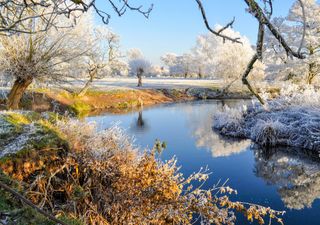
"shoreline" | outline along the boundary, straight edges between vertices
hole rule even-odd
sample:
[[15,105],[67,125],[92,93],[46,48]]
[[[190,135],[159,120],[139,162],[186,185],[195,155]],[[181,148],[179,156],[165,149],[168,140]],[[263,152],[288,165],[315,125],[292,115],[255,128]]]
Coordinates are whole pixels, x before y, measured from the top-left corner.
[[99,113],[109,113],[120,114],[138,110],[142,107],[148,107],[163,104],[185,102],[198,100],[215,99],[213,100],[228,99],[251,99],[252,97],[250,93],[233,91],[224,93],[218,88],[196,87],[198,88],[156,89],[124,89],[102,90],[90,90],[83,96],[77,96],[77,94],[58,89],[44,90],[40,89],[30,90],[25,94],[20,105],[21,109],[39,112],[50,111],[54,111],[63,114],[72,114],[81,117],[89,115],[95,115]]

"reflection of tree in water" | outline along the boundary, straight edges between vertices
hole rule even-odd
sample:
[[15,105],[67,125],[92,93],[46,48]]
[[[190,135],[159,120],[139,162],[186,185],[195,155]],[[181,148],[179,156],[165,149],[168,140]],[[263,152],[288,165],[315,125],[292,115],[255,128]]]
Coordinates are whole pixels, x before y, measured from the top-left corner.
[[137,125],[137,127],[142,128],[145,126],[145,123],[143,119],[142,112],[141,110],[138,114]]
[[303,156],[295,152],[288,152],[288,149],[280,149],[265,151],[267,150],[255,149],[255,156],[256,163],[255,168],[255,172],[258,177],[261,177],[270,184],[278,186],[278,192],[287,208],[299,210],[308,207],[312,207],[312,204],[315,200],[320,198],[320,168],[319,159],[312,159],[311,157]]
[[149,129],[148,128],[146,121],[143,118],[143,112],[142,110],[138,112],[138,118],[136,119],[131,127],[133,129],[139,132],[145,132]]
[[244,151],[250,146],[251,142],[250,140],[238,140],[226,139],[222,137],[216,133],[212,130],[213,122],[213,116],[215,112],[222,110],[223,106],[227,105],[230,107],[235,107],[240,104],[243,104],[240,102],[225,102],[222,101],[218,102],[213,102],[208,106],[207,104],[201,105],[197,107],[192,107],[192,104],[188,107],[184,107],[184,111],[186,111],[188,115],[188,124],[192,131],[192,135],[196,141],[196,146],[199,148],[204,148],[210,151],[213,157],[225,157],[230,155],[239,153]]

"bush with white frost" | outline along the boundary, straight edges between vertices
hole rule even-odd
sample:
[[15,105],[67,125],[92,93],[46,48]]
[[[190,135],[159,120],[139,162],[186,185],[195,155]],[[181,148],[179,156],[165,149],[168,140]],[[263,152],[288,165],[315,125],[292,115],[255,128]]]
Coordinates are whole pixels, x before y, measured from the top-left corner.
[[249,138],[261,145],[266,146],[275,146],[279,145],[297,147],[313,150],[320,150],[320,92],[312,87],[307,87],[303,89],[294,86],[285,90],[281,90],[280,96],[275,99],[269,99],[265,107],[262,106],[256,102],[254,102],[248,106],[237,109],[226,109],[225,111],[215,115],[213,127],[220,133],[227,136],[245,138]]

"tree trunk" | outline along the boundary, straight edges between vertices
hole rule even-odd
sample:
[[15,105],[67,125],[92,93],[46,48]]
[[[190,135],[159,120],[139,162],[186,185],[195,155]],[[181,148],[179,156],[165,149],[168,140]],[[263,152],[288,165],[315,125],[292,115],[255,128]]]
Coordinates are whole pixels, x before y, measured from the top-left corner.
[[201,79],[203,78],[202,71],[200,67],[198,73],[198,78]]
[[138,85],[136,86],[141,87],[142,87],[142,76],[144,72],[144,69],[140,67],[140,68],[137,69],[137,75],[138,81]]
[[138,82],[137,86],[140,87],[142,87],[142,75],[140,74],[137,75],[138,78]]
[[79,97],[84,96],[88,90],[90,88],[93,81],[92,79],[89,79],[84,86],[80,91],[78,94]]
[[307,80],[307,84],[311,85],[315,76],[316,76],[316,74],[314,70],[316,69],[314,69],[315,67],[315,63],[311,63],[310,65],[309,63],[309,68]]
[[32,82],[33,81],[32,77],[29,77],[25,78],[17,78],[14,83],[12,88],[8,96],[7,103],[7,108],[10,109],[14,110],[19,108],[19,104],[23,95],[28,87]]

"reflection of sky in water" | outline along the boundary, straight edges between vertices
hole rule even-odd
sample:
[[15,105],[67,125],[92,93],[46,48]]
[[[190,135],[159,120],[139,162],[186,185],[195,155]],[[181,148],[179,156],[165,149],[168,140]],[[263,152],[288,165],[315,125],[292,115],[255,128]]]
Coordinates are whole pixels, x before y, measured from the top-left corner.
[[[152,146],[156,138],[167,142],[167,149],[162,153],[162,158],[167,159],[177,155],[178,162],[182,167],[181,172],[187,175],[207,165],[213,173],[207,184],[208,188],[220,179],[223,181],[229,178],[229,185],[238,190],[238,195],[233,198],[238,200],[266,205],[278,210],[288,211],[284,218],[286,224],[295,225],[301,224],[312,225],[320,224],[320,201],[316,200],[320,197],[320,167],[316,162],[282,152],[275,152],[267,157],[258,150],[250,150],[250,141],[225,140],[212,131],[212,117],[216,111],[221,109],[225,104],[232,108],[241,103],[234,101],[202,101],[204,102],[185,103],[163,106],[145,109],[142,113],[131,113],[124,115],[107,115],[88,118],[97,122],[98,128],[103,129],[120,120],[120,126],[126,129],[128,133],[135,136],[136,144],[144,148]],[[240,216],[237,224],[247,224]]]

